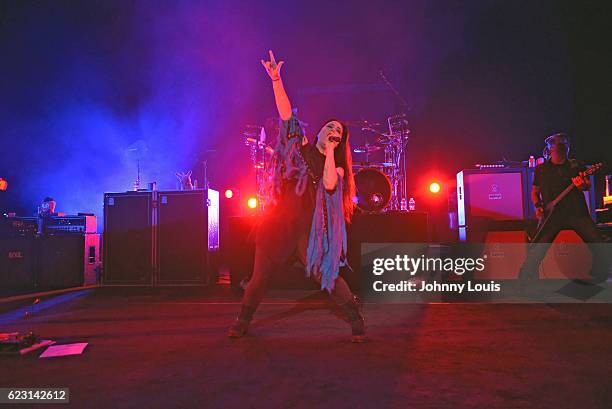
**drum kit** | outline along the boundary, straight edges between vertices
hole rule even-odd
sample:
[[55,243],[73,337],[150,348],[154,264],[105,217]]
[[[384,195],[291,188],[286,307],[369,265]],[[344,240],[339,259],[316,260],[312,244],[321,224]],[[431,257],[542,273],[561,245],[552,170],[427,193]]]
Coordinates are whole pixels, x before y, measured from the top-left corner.
[[[363,121],[356,121],[350,123],[361,126],[361,130],[374,134],[376,138],[374,143],[370,143],[367,137],[364,145],[355,147],[352,153],[364,156],[366,162],[356,162],[353,167],[355,174],[355,180],[357,195],[356,205],[366,212],[379,212],[393,210],[407,210],[406,173],[406,164],[404,156],[408,141],[410,132],[406,115],[402,113],[387,118],[388,132],[384,134],[373,127],[380,125]],[[369,155],[384,149],[384,162],[370,162]]]
[[[357,192],[356,205],[365,212],[407,211],[406,168],[405,154],[410,132],[406,115],[402,113],[387,118],[388,132],[381,132],[374,128],[381,125],[363,120],[346,122],[348,126],[359,126],[366,136],[364,145],[353,147],[353,155],[363,160],[353,164],[354,177]],[[243,133],[245,145],[250,149],[251,158],[255,170],[258,202],[258,209],[263,210],[269,196],[269,184],[271,173],[271,160],[274,150],[267,142],[264,127],[248,125]],[[370,161],[370,156],[380,151],[384,151],[384,161],[380,162]],[[370,143],[371,135],[374,134],[374,141]]]

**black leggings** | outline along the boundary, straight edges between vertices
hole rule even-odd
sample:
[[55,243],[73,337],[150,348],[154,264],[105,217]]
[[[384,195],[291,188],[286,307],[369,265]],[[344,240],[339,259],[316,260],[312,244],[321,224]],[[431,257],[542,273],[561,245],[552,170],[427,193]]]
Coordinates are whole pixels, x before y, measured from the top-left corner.
[[[252,276],[245,291],[243,299],[243,304],[249,307],[257,308],[264,296],[267,288],[268,281],[272,273],[288,261],[282,260],[261,246],[256,246],[254,268]],[[336,279],[334,289],[331,294],[332,299],[338,304],[342,304],[348,301],[353,297],[351,291],[345,280],[340,276]],[[303,237],[298,241],[297,252],[300,260],[305,267],[307,262],[307,251],[308,237]],[[317,283],[320,283],[320,272],[313,277]]]

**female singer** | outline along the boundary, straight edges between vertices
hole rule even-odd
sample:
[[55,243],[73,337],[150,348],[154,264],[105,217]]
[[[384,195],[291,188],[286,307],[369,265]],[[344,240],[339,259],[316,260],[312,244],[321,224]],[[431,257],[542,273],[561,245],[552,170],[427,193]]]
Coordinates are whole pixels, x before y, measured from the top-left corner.
[[328,120],[319,130],[314,144],[309,143],[299,122],[293,112],[280,75],[280,71],[284,61],[276,62],[273,52],[269,51],[270,61],[261,61],[271,80],[277,108],[282,121],[278,141],[273,158],[274,170],[273,181],[274,201],[263,216],[257,228],[254,270],[244,295],[240,314],[229,331],[229,337],[236,338],[245,335],[253,315],[263,297],[270,274],[296,253],[305,266],[307,276],[314,278],[344,310],[351,324],[353,342],[365,342],[365,323],[359,300],[351,291],[345,280],[339,276],[339,267],[347,265],[346,256],[347,242],[345,221],[350,221],[354,208],[355,188],[352,171],[352,162],[348,130],[345,124],[335,119]]

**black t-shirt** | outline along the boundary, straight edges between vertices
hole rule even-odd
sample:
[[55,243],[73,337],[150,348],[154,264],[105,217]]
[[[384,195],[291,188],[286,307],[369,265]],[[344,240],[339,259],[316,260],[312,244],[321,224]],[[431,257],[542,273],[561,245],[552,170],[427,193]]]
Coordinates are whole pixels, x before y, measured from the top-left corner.
[[[561,164],[553,164],[550,159],[535,168],[533,185],[539,187],[544,205],[546,205],[555,199],[568,185],[572,184],[572,178],[578,175],[578,173],[585,170],[585,166],[574,159],[569,159]],[[584,194],[579,190],[574,188],[555,206],[555,213],[559,215],[570,216],[588,216],[588,209],[586,205]]]
[[326,157],[313,145],[309,143],[300,147],[300,152],[309,169],[305,190],[301,196],[295,192],[297,179],[285,180],[281,188],[281,192],[275,206],[268,208],[258,229],[257,238],[258,247],[263,250],[271,257],[278,262],[283,262],[296,248],[299,242],[307,239],[310,231],[315,204],[316,188],[322,177]]
[[306,162],[309,168],[313,173],[315,177],[319,180],[322,178],[326,158],[325,155],[320,152],[315,145],[309,143],[302,146],[301,149],[302,156]]

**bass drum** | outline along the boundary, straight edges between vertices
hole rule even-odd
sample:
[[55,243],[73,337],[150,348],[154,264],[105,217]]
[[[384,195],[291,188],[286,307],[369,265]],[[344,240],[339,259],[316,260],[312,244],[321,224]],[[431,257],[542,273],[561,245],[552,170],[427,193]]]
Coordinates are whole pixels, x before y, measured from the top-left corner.
[[392,186],[388,177],[378,169],[372,168],[362,168],[354,176],[357,194],[357,206],[361,209],[367,212],[377,212],[382,210],[390,203],[392,192]]

